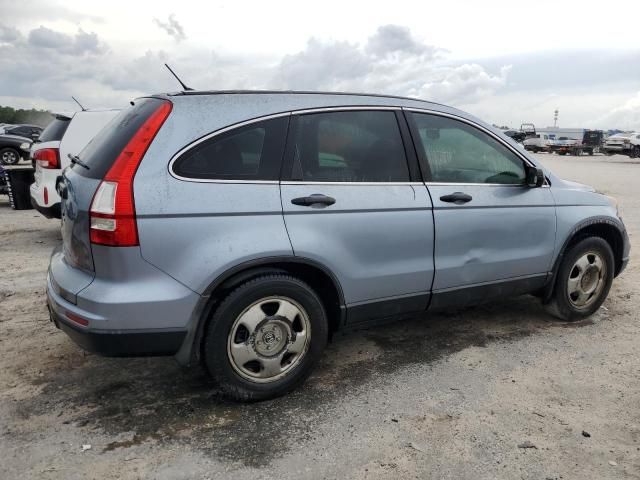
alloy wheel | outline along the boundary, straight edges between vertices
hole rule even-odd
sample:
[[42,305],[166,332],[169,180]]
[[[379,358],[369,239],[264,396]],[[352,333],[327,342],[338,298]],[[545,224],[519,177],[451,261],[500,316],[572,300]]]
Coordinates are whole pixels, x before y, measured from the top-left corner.
[[8,150],[4,152],[3,151],[1,159],[2,163],[8,165],[12,165],[18,162],[18,157],[16,153],[10,150]]
[[309,348],[311,329],[308,315],[300,304],[287,297],[273,296],[260,299],[249,306],[237,317],[229,333],[227,344],[227,354],[232,367],[241,377],[254,382],[263,383],[272,382],[281,378],[301,362]]
[[594,252],[587,252],[579,258],[574,264],[570,272],[567,282],[567,291],[570,303],[575,307],[579,309],[583,309],[587,308],[598,299],[603,289],[606,282],[606,264],[598,253]]

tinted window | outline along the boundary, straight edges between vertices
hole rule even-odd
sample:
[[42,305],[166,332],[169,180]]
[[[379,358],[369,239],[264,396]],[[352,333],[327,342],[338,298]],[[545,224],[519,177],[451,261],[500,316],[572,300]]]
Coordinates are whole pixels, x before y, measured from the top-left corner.
[[424,172],[431,172],[431,182],[469,183],[520,184],[525,182],[524,162],[509,149],[485,133],[465,123],[450,118],[427,114],[411,113],[420,140],[418,148],[422,147],[428,164],[423,166]]
[[70,123],[70,119],[63,117],[56,117],[42,132],[39,138],[40,142],[56,141],[60,141],[63,137]]
[[10,129],[6,132],[12,135],[23,136],[25,136],[29,134],[29,132],[26,128],[22,127],[14,127]]
[[117,157],[141,126],[158,107],[163,100],[152,98],[137,99],[134,105],[122,111],[107,124],[87,145],[79,154],[80,159],[91,168],[87,170],[76,164],[71,164],[74,172],[86,177],[97,179],[102,179]]
[[344,111],[299,115],[295,141],[296,146],[295,171],[301,170],[302,179],[309,181],[351,182],[400,182],[409,181],[409,172],[399,128],[394,111]]
[[174,172],[182,177],[217,180],[278,180],[286,136],[288,117],[281,117],[250,124],[216,136],[198,145],[181,156],[175,163],[173,167]]

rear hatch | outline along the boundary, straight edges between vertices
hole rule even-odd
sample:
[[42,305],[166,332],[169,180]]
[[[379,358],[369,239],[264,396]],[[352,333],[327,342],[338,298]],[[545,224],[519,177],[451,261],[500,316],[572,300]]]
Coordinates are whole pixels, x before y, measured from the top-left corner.
[[[70,266],[94,273],[91,237],[91,210],[92,202],[98,188],[118,159],[118,163],[125,162],[132,155],[124,150],[130,149],[136,135],[159,107],[168,102],[157,98],[143,98],[135,101],[134,105],[122,111],[104,128],[97,134],[75,158],[75,162],[63,171],[62,178],[58,188],[61,195],[63,253],[66,261]],[[131,184],[135,173],[135,169],[129,173]],[[125,187],[120,186],[123,192]],[[117,220],[113,220],[114,226]]]

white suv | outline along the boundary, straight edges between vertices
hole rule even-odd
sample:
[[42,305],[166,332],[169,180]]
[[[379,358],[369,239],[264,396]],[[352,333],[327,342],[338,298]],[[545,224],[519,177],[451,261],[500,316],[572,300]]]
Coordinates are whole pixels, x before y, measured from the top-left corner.
[[111,110],[89,110],[68,114],[57,114],[54,120],[45,128],[40,137],[40,141],[33,144],[31,151],[31,157],[35,165],[35,181],[30,188],[31,203],[41,214],[48,218],[60,218],[60,198],[56,190],[56,180],[61,174],[63,169],[69,165],[71,161],[67,155],[77,155],[95,136],[108,122],[118,114],[119,110],[113,109]]

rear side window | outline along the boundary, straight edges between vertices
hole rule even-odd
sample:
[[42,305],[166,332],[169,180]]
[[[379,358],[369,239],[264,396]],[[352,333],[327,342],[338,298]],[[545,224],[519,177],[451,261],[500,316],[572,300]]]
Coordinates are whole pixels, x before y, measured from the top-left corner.
[[224,180],[277,180],[279,176],[286,138],[288,122],[288,117],[280,117],[254,123],[219,134],[197,145],[178,158],[173,166],[174,173],[181,177],[195,179]]
[[71,164],[74,172],[89,178],[103,179],[107,172],[129,141],[142,125],[159,106],[164,100],[153,98],[143,98],[135,101],[134,105],[122,111],[107,124],[86,146],[78,155],[82,162],[89,166],[88,170],[76,164]]
[[62,139],[70,123],[70,119],[66,117],[57,117],[52,121],[48,125],[42,132],[39,137],[39,142],[59,141]]
[[409,171],[399,127],[393,111],[343,111],[299,115],[296,129],[294,169],[302,172],[302,179],[306,181],[331,182],[409,182]]

